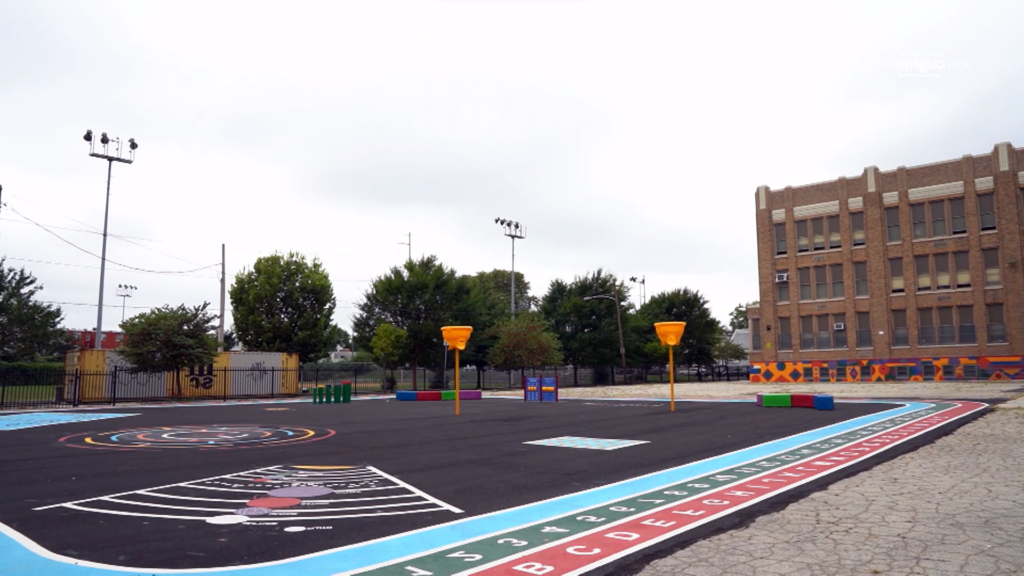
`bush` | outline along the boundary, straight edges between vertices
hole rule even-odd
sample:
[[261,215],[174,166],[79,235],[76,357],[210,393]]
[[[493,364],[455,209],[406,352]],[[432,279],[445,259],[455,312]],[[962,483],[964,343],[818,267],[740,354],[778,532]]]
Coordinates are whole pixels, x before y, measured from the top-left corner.
[[389,375],[384,378],[383,387],[384,391],[389,392],[394,391],[398,385],[394,376]]
[[64,382],[65,370],[63,363],[47,362],[0,362],[0,384],[7,386],[41,386],[46,385],[55,386]]

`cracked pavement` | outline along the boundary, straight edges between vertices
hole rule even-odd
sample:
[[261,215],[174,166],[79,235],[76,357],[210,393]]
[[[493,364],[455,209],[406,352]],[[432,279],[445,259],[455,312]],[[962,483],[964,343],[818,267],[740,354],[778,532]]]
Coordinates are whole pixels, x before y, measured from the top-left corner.
[[[923,574],[940,576],[1007,574],[1024,574],[1024,396],[1017,382],[905,382],[897,383],[827,384],[776,384],[720,383],[676,384],[677,397],[751,397],[758,392],[826,392],[838,397],[945,398],[973,399],[1018,398],[926,446],[817,491],[779,511],[761,516],[746,526],[706,538],[653,561],[634,574],[641,576],[735,576],[768,574],[809,575]],[[667,396],[668,385],[563,389],[562,396],[620,397]]]

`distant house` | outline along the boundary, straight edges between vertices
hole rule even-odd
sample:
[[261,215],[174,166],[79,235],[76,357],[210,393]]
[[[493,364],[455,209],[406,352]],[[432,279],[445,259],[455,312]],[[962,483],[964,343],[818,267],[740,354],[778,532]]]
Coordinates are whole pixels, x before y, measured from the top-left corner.
[[331,352],[328,357],[321,361],[326,362],[336,362],[349,360],[353,357],[354,353],[352,350],[345,348],[340,348]]
[[736,329],[730,337],[730,342],[737,344],[743,348],[748,353],[748,358],[740,361],[734,361],[729,363],[730,366],[749,366],[750,337],[750,333],[749,329]]
[[[75,347],[83,349],[91,349],[96,348],[95,344],[96,330],[72,330],[68,329],[67,333]],[[101,340],[99,348],[110,350],[120,348],[124,342],[124,336],[123,332],[117,331],[105,331]]]

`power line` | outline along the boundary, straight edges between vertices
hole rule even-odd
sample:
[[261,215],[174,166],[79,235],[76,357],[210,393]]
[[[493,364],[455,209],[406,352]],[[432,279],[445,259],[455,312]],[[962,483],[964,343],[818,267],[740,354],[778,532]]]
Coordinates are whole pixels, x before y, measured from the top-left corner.
[[[123,264],[113,261],[108,258],[107,261],[113,264],[124,268],[141,272],[160,274],[185,274],[208,269],[215,267],[220,266],[220,263],[213,264],[196,269],[180,271],[162,271],[145,269]],[[54,236],[63,242],[79,250],[96,258],[101,258],[101,257],[85,249],[62,237],[45,226],[34,221],[8,205],[7,207],[26,220]]]
[[[7,260],[23,262],[29,262],[41,264],[63,266],[98,270],[99,266],[94,266],[59,262],[47,261],[33,259],[12,257],[6,256],[5,259]],[[205,276],[185,274],[179,274],[178,277],[197,278],[214,280],[218,280],[220,277]],[[141,273],[132,270],[121,271],[124,272],[128,272]]]
[[[137,240],[155,242],[161,241],[113,234],[108,234],[109,238],[120,240],[165,256],[194,265],[199,265],[189,260],[146,246],[133,240]],[[36,223],[37,225],[52,229],[57,229],[89,234],[102,235],[101,231],[86,230],[49,224],[40,224]],[[27,224],[33,224],[34,222],[12,219],[0,218],[0,221],[6,221],[14,223]]]

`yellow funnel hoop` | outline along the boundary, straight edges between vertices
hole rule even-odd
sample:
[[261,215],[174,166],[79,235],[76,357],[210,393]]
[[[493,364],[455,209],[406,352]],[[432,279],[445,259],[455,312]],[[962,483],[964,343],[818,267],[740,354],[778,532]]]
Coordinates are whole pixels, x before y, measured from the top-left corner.
[[656,332],[660,339],[663,346],[674,346],[679,344],[686,326],[686,322],[660,322],[654,324]]
[[443,338],[449,349],[465,350],[466,345],[473,330],[472,326],[446,326],[441,328]]

